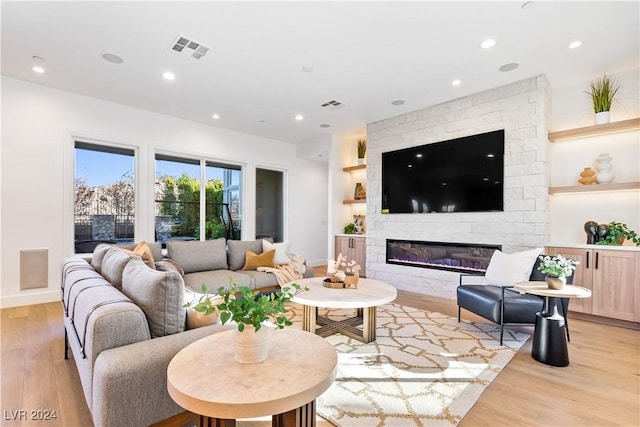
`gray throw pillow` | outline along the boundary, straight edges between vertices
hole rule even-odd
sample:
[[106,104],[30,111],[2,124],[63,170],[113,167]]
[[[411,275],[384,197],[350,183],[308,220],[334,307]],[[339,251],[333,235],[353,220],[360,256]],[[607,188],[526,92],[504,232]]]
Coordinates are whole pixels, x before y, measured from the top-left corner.
[[241,270],[245,264],[246,260],[246,252],[250,251],[256,254],[262,254],[262,240],[247,241],[229,240],[227,242],[227,252],[228,270]]
[[151,269],[138,257],[134,257],[124,269],[122,291],[144,312],[148,322],[150,331],[152,337],[160,337],[181,332],[185,330],[186,310],[184,306],[184,282],[181,276],[176,272],[164,272]]
[[111,247],[106,253],[102,262],[101,275],[115,287],[120,290],[122,289],[122,277],[124,268],[132,258],[140,258],[138,257],[132,256],[121,249],[116,247]]
[[180,276],[184,276],[184,271],[178,263],[173,260],[169,258],[165,258],[155,263],[156,270],[166,272],[174,271],[175,272],[179,272]]
[[186,274],[194,272],[207,271],[220,269],[224,270],[228,268],[227,262],[226,245],[226,241],[224,237],[219,239],[203,241],[167,241],[167,255],[181,266]]
[[110,249],[114,246],[111,244],[99,243],[94,249],[91,259],[91,265],[99,274],[101,271],[102,263],[105,255],[109,249]]

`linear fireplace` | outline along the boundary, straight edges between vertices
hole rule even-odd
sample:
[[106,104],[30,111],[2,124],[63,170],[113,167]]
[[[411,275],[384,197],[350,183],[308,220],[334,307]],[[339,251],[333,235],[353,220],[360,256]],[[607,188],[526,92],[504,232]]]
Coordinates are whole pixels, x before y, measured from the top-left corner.
[[480,274],[485,273],[494,250],[501,250],[501,245],[494,245],[459,243],[433,242],[405,240],[386,239],[386,263],[412,266],[417,267],[438,269],[459,272]]

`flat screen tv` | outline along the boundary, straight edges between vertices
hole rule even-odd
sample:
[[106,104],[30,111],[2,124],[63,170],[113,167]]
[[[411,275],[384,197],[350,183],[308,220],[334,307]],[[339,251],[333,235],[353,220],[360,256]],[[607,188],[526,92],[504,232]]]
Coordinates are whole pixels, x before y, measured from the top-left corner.
[[382,153],[382,213],[431,213],[503,211],[504,149],[504,129],[491,132]]

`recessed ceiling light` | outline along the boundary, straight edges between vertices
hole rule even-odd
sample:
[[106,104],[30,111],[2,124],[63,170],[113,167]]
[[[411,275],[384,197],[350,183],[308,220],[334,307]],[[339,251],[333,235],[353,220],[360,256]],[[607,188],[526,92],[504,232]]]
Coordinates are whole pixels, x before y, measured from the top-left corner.
[[397,106],[402,105],[406,102],[404,100],[398,99],[399,100],[395,100],[391,102],[392,105]]
[[582,42],[578,40],[571,42],[568,46],[568,48],[573,49],[574,49],[582,45]]
[[38,56],[32,56],[32,71],[41,74],[45,72],[44,65],[44,59]]
[[124,62],[124,60],[120,57],[114,54],[108,53],[106,53],[102,55],[102,57],[105,61],[116,64],[120,64]]
[[324,123],[326,124],[320,124],[320,127],[323,128],[329,128],[330,126],[330,124],[328,124]]
[[312,67],[308,66],[303,66],[302,69],[302,71],[306,73],[310,73],[314,71],[314,69]]
[[453,80],[451,84],[453,85],[451,86],[459,86],[461,84],[461,80],[457,79],[456,79],[454,80]]
[[519,65],[518,63],[509,63],[502,65],[499,69],[499,71],[504,72],[508,72],[516,69],[520,66]]
[[301,115],[299,114],[295,116],[295,120],[297,121],[301,121],[305,118]]
[[481,48],[486,49],[490,48],[494,46],[495,46],[496,42],[494,39],[488,39],[484,41],[480,44],[480,46]]
[[171,81],[175,80],[175,75],[173,73],[169,72],[164,72],[162,76],[163,76],[164,79]]
[[412,168],[414,166],[412,164],[408,164],[407,166],[408,168]]
[[213,114],[212,117],[214,119],[218,119],[221,117],[217,114]]

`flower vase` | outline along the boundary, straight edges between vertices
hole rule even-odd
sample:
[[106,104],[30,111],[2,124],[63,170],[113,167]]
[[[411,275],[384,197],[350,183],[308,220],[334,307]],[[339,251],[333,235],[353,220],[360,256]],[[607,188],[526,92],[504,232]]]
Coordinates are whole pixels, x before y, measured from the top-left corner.
[[566,282],[566,277],[563,276],[559,277],[547,275],[545,278],[545,282],[546,282],[549,289],[559,290],[563,288],[565,286]]
[[608,111],[602,111],[604,112],[595,113],[594,124],[597,125],[605,124],[610,122],[610,112]]
[[596,168],[598,171],[597,176],[597,180],[598,184],[610,183],[614,180],[614,175],[612,171],[612,167],[611,163],[612,157],[607,153],[601,153],[596,160],[597,164]]
[[358,156],[357,161],[357,165],[364,165],[365,163],[365,159],[363,158],[359,158]]
[[269,325],[263,324],[261,328],[256,332],[253,325],[245,325],[242,333],[236,328],[234,331],[234,358],[238,363],[247,364],[252,364],[261,362],[267,359],[269,351],[270,336],[273,328]]

